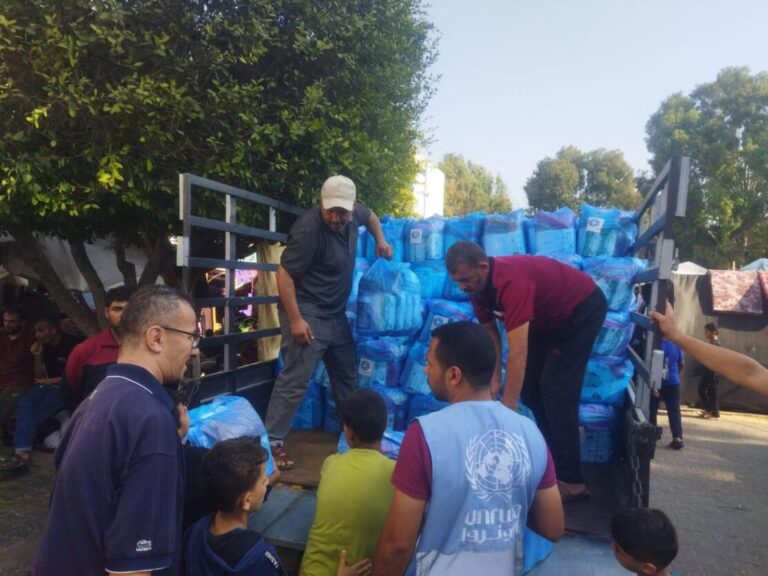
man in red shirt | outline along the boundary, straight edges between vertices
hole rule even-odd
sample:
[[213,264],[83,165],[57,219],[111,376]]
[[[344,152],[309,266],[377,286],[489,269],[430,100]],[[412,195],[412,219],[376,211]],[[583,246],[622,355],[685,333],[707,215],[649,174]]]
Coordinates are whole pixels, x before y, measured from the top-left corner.
[[9,307],[4,310],[2,318],[3,329],[0,333],[0,426],[4,426],[9,415],[15,411],[20,397],[33,385],[33,356],[30,348],[34,341],[34,333],[27,324],[21,312],[17,309]]
[[509,347],[502,403],[515,410],[519,397],[532,410],[553,455],[562,499],[567,500],[586,496],[588,492],[581,475],[578,412],[582,382],[592,347],[606,316],[607,306],[605,296],[588,275],[548,257],[523,255],[489,258],[477,244],[465,241],[453,245],[446,255],[446,265],[450,275],[463,291],[469,294],[477,317],[490,333],[497,349],[497,363],[493,381],[494,391],[498,391],[501,385],[501,341],[495,320],[503,321]]

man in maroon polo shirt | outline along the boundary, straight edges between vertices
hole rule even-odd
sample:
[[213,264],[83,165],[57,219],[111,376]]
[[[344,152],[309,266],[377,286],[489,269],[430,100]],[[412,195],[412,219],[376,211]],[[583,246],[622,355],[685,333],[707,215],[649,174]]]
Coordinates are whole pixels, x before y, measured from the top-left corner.
[[503,321],[509,347],[502,403],[515,410],[519,397],[532,410],[554,457],[560,492],[564,501],[586,496],[588,492],[581,475],[578,421],[578,408],[582,383],[591,349],[605,318],[607,305],[604,295],[588,275],[548,257],[523,255],[489,258],[477,244],[465,241],[453,245],[446,255],[446,265],[451,276],[470,297],[479,322],[489,330],[497,350],[497,364],[493,382],[494,392],[501,387],[501,341],[495,320]]

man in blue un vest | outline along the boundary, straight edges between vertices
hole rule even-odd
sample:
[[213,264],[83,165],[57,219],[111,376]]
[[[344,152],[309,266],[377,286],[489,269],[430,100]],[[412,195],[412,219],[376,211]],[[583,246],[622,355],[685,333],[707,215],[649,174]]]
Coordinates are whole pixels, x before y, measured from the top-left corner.
[[414,420],[406,433],[392,479],[395,489],[389,514],[377,548],[374,564],[374,576],[411,574],[428,575],[519,575],[523,569],[523,534],[526,525],[552,541],[558,540],[564,531],[564,515],[551,456],[544,440],[535,423],[491,399],[490,386],[496,363],[496,352],[488,332],[480,325],[469,322],[457,322],[441,326],[433,331],[425,368],[430,388],[437,399],[450,402],[451,406]]

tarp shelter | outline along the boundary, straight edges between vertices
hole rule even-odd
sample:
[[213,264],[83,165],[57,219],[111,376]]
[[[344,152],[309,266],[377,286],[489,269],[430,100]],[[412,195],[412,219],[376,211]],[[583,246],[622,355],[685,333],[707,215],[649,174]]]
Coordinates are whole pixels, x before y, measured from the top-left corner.
[[[690,273],[681,273],[682,264],[672,276],[675,294],[675,313],[679,328],[687,334],[704,339],[704,325],[710,322],[716,322],[719,327],[721,345],[749,356],[764,365],[768,365],[768,314],[752,315],[713,313],[711,282],[709,275],[696,272]],[[747,390],[721,378],[720,392],[721,408],[764,412],[768,412],[768,398]],[[681,402],[689,404],[698,402],[697,388],[702,374],[702,368],[694,359],[686,357],[686,366],[681,378]]]
[[764,271],[768,270],[768,258],[760,258],[740,268],[741,271]]

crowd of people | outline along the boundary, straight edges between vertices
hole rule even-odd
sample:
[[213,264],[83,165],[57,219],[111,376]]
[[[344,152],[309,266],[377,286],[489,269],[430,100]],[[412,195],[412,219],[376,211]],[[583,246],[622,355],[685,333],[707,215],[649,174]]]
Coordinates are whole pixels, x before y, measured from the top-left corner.
[[[315,515],[301,569],[303,575],[467,574],[474,570],[489,574],[518,574],[524,565],[522,538],[526,527],[555,542],[564,532],[564,503],[590,496],[580,472],[578,421],[579,392],[589,352],[606,315],[606,299],[590,277],[557,261],[537,256],[488,257],[476,243],[458,242],[447,251],[446,264],[451,277],[469,295],[479,322],[453,322],[434,329],[424,369],[432,395],[449,406],[410,422],[396,463],[380,454],[388,414],[381,398],[374,392],[356,389],[354,341],[344,311],[350,289],[358,226],[365,225],[376,243],[376,256],[392,257],[377,216],[357,201],[354,182],[336,175],[323,184],[319,204],[296,220],[277,273],[284,368],[276,380],[265,421],[276,466],[284,471],[296,466],[282,444],[317,362],[325,361],[349,452],[329,457],[322,468]],[[269,489],[265,452],[257,439],[245,437],[222,441],[191,466],[181,442],[189,425],[186,408],[176,392],[201,339],[193,303],[185,294],[166,286],[149,286],[130,294],[122,288],[109,292],[104,312],[108,328],[78,344],[52,318],[43,317],[29,323],[18,309],[6,308],[0,338],[0,420],[17,415],[13,465],[30,459],[37,430],[49,418],[72,411],[55,457],[56,472],[46,528],[30,574],[275,574],[286,573],[274,547],[248,527],[248,515],[259,510]],[[670,307],[666,314],[650,313],[665,338],[663,348],[667,357],[663,384],[652,404],[653,419],[660,400],[667,404],[675,449],[684,446],[679,407],[679,376],[684,366],[682,351],[705,365],[713,375],[703,387],[708,415],[717,416],[715,373],[767,393],[768,371],[750,359],[679,333]],[[619,513],[612,521],[615,554],[622,566],[639,574],[665,574],[678,549],[674,528],[662,511],[632,510]],[[514,411],[520,398],[533,410],[536,422]],[[510,348],[502,382],[502,338]],[[207,506],[193,502],[192,494],[206,496]]]

